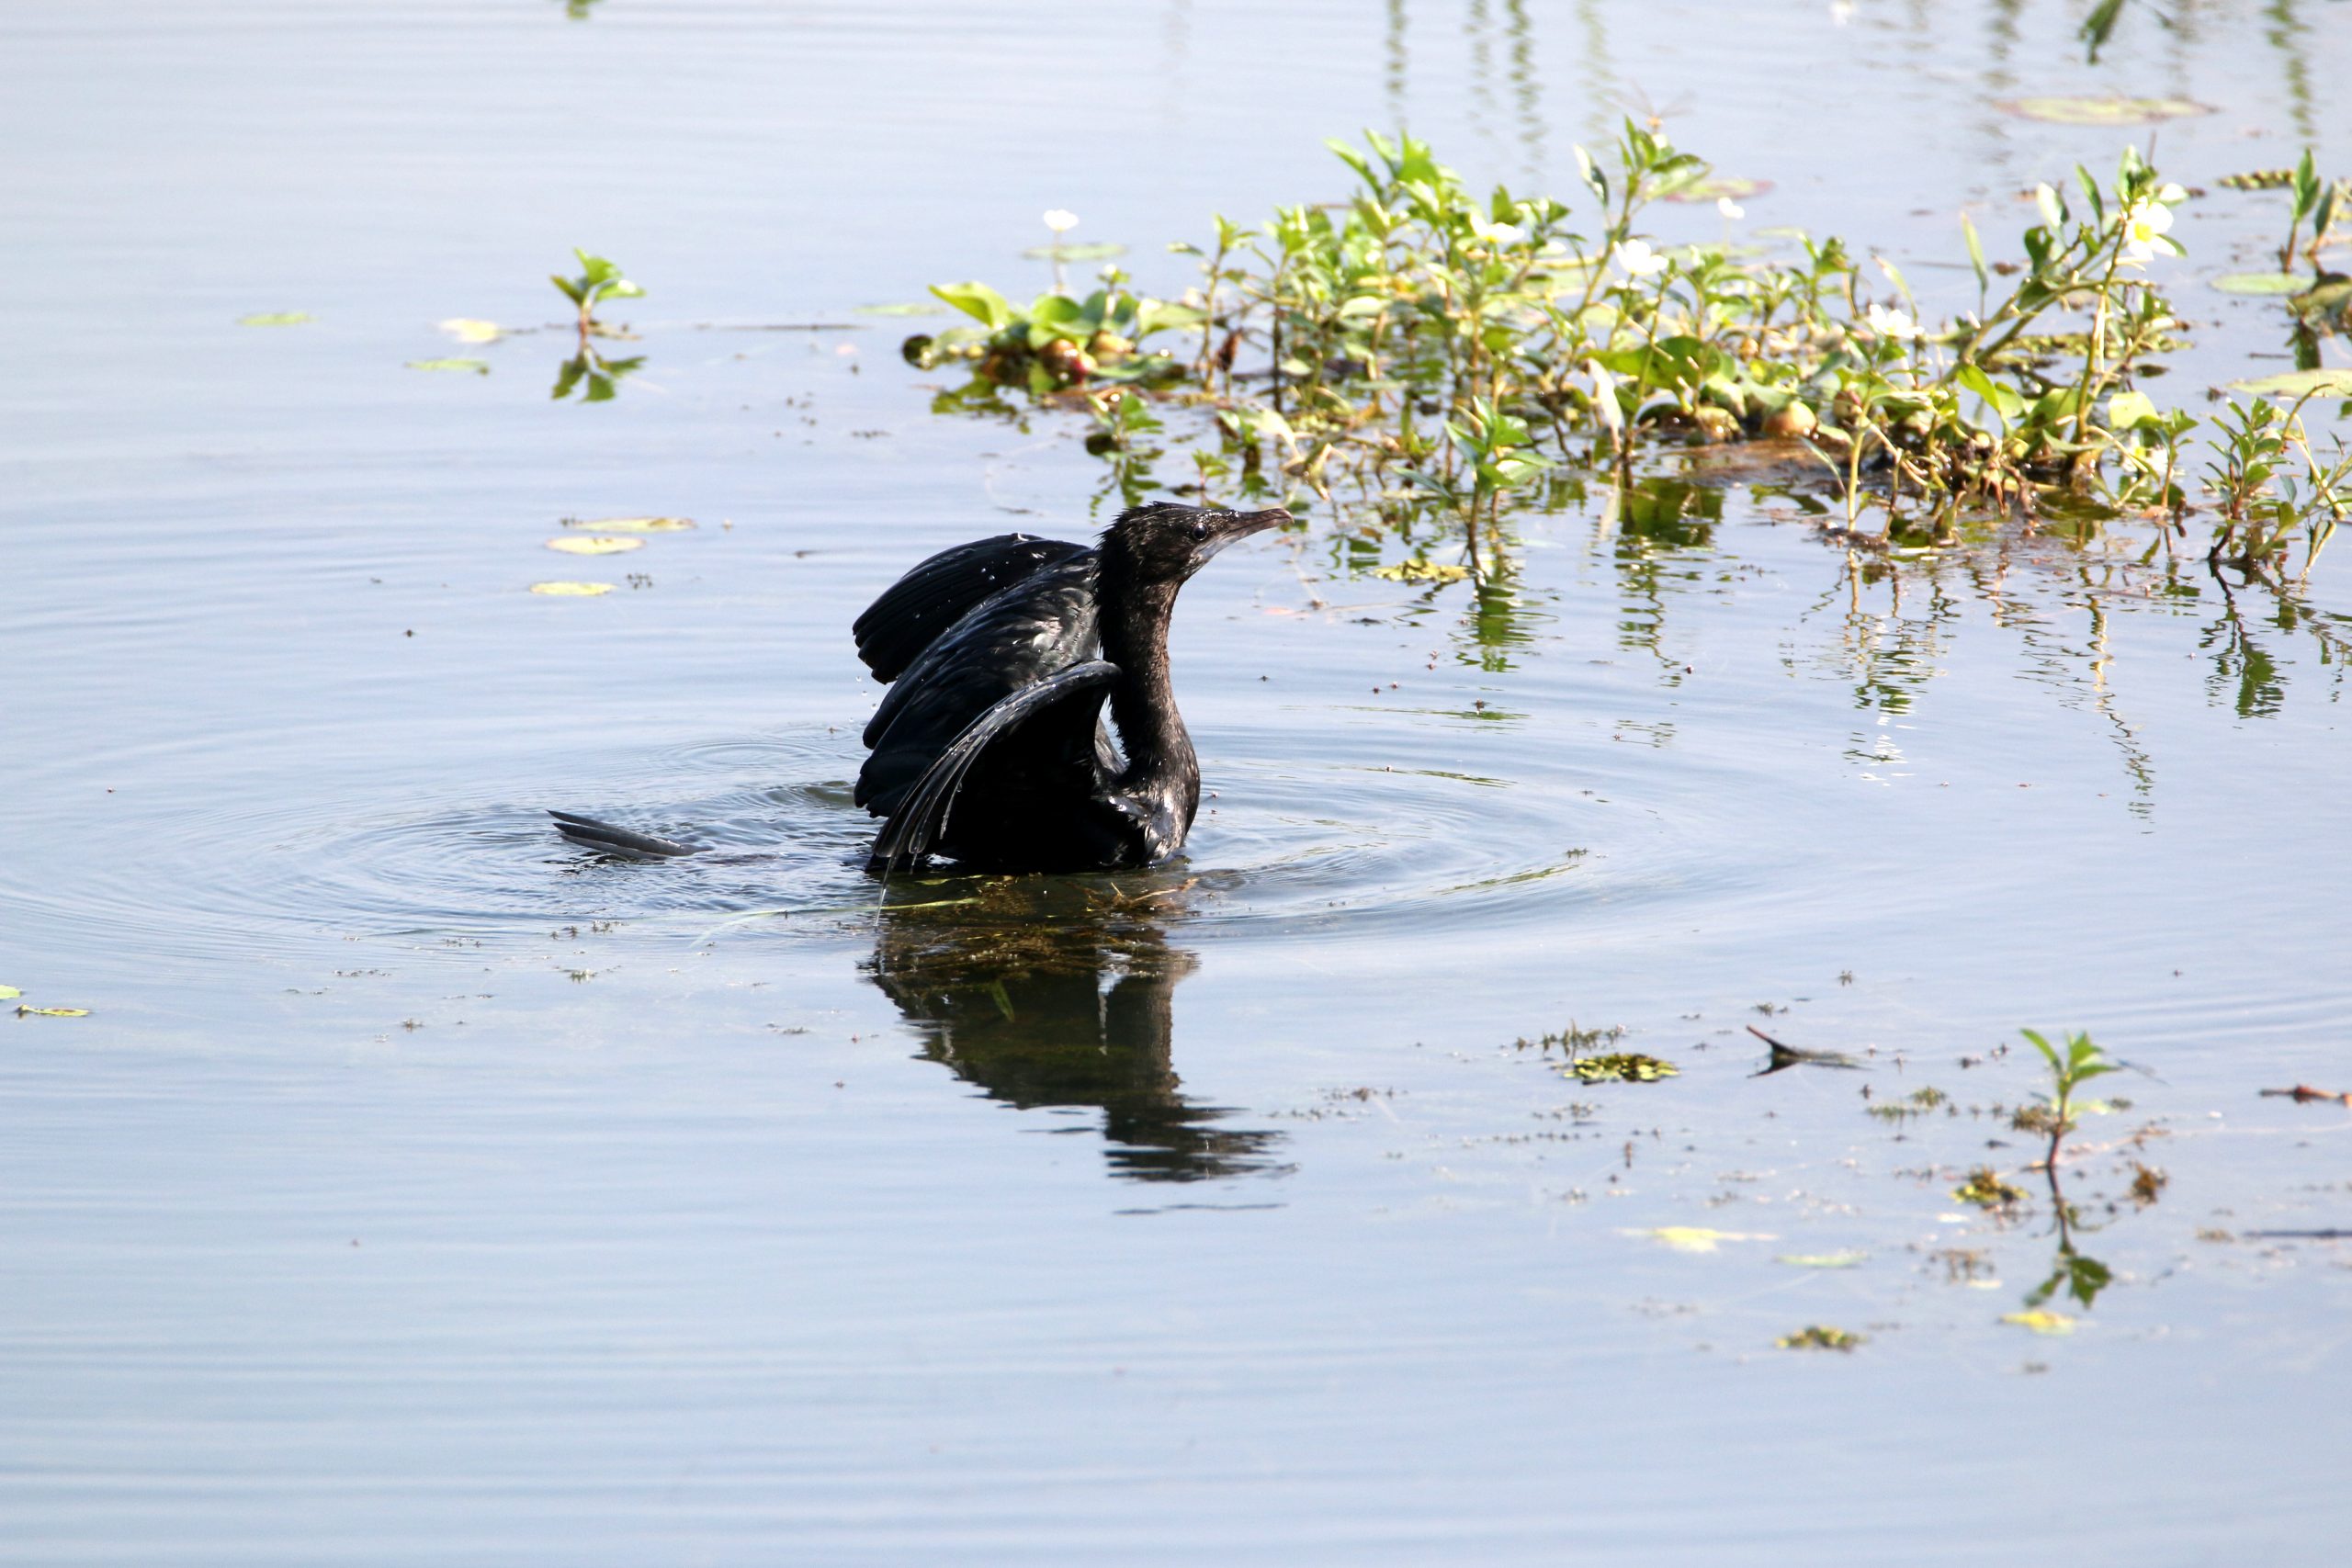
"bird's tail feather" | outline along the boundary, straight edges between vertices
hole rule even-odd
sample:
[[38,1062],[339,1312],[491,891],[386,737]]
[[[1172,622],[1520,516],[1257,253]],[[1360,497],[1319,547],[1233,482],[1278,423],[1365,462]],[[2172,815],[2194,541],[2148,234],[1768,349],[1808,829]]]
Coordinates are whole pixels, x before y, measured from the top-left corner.
[[594,818],[560,810],[549,810],[558,830],[566,841],[605,853],[628,859],[653,860],[675,858],[697,853],[700,846],[632,830]]

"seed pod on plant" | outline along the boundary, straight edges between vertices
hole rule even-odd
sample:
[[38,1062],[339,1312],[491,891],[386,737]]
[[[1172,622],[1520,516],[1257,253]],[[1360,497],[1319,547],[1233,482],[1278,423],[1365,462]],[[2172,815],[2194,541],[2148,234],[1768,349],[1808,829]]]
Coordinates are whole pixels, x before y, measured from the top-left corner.
[[1075,344],[1064,339],[1055,339],[1045,345],[1038,353],[1039,360],[1057,379],[1069,383],[1082,383],[1093,373],[1093,360]]

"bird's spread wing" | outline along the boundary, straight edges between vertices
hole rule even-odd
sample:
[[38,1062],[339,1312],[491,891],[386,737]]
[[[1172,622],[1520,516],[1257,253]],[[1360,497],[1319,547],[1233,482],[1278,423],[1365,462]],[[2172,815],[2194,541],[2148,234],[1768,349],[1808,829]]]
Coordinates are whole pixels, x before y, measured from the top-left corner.
[[878,681],[888,682],[901,674],[937,639],[979,603],[1041,570],[1087,551],[1088,547],[1014,533],[973,542],[936,554],[911,569],[859,616],[852,627],[859,656]]
[[854,799],[876,816],[894,816],[907,790],[975,720],[1004,699],[1097,653],[1099,648],[1094,553],[1090,550],[1035,572],[975,605],[918,657],[887,694],[863,734],[872,752],[860,772]]
[[1091,752],[1102,699],[1119,674],[1118,666],[1099,659],[1070,665],[1007,696],[979,714],[910,786],[874,844],[870,863],[886,874],[922,860],[945,837],[956,798],[972,770],[991,743],[1020,730],[1023,750],[1069,761]]

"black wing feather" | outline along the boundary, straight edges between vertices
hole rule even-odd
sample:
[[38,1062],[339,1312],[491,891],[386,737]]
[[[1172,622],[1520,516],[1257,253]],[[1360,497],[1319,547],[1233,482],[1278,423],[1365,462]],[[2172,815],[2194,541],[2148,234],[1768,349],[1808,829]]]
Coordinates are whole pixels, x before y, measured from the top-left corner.
[[858,778],[854,799],[876,817],[895,816],[907,791],[973,722],[1003,699],[1099,652],[1094,551],[1086,551],[1040,570],[974,606],[919,657],[886,694],[863,734],[871,751]]
[[1119,667],[1102,660],[1090,660],[1063,669],[1001,699],[975,718],[916,780],[875,841],[870,863],[886,874],[924,858],[945,836],[957,796],[972,768],[992,742],[1026,724],[1052,722],[1067,726],[1072,743],[1090,744],[1105,693],[1119,676]]
[[863,612],[852,626],[858,654],[878,682],[895,681],[941,636],[979,603],[1040,570],[1087,551],[1088,547],[1015,533],[969,543],[936,554],[911,569]]

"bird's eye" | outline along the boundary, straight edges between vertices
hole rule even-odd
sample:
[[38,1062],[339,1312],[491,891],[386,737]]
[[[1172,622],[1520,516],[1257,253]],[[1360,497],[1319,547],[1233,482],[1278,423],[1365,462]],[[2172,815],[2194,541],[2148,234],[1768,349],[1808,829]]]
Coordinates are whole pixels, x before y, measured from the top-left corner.
[[1191,527],[1192,537],[1196,541],[1204,541],[1208,537],[1210,531],[1209,526],[1205,521],[1195,521]]

